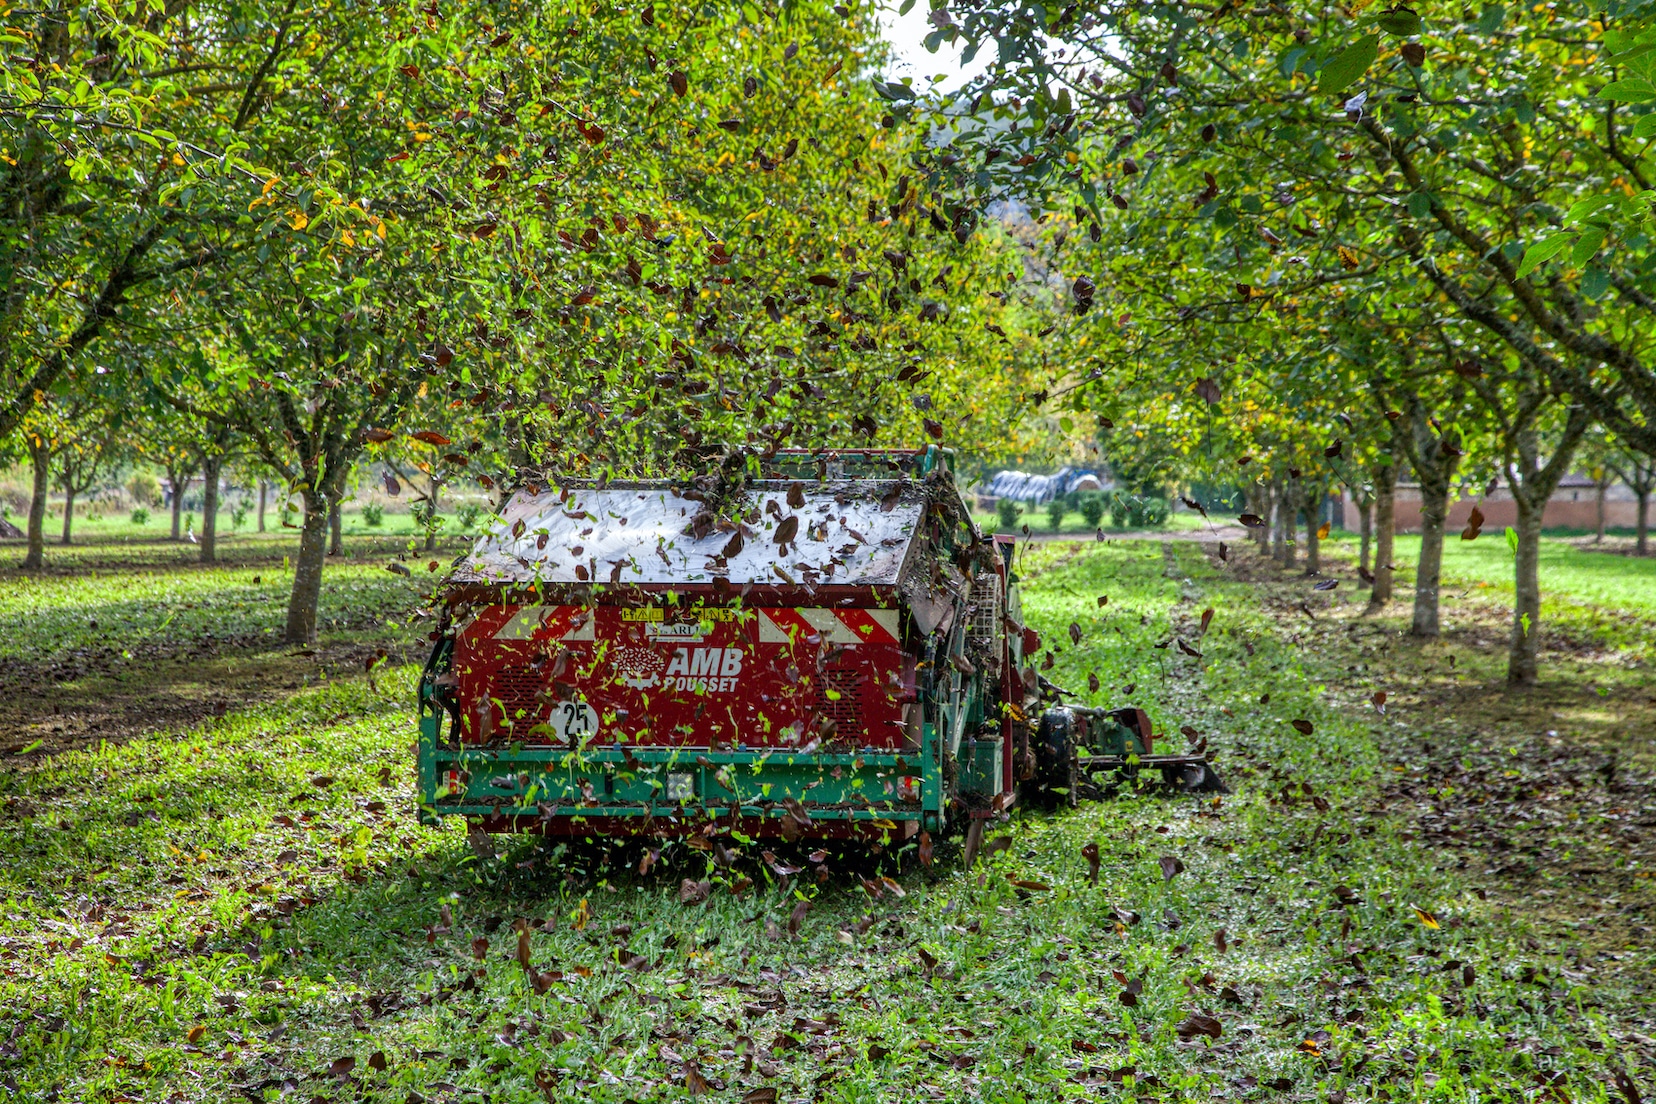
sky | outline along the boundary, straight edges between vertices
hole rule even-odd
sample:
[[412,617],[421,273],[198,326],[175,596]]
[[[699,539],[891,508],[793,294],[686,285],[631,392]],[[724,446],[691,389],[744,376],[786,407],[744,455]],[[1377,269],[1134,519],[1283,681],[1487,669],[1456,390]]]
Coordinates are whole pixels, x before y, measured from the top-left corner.
[[888,79],[911,77],[916,88],[926,87],[934,75],[944,75],[943,88],[952,88],[983,71],[988,51],[982,51],[969,67],[963,70],[959,62],[960,52],[958,45],[944,43],[935,54],[927,52],[922,40],[933,29],[928,20],[929,6],[926,0],[918,0],[908,14],[899,16],[897,0],[881,0],[881,23],[885,37],[892,46],[896,55],[891,70],[886,74]]

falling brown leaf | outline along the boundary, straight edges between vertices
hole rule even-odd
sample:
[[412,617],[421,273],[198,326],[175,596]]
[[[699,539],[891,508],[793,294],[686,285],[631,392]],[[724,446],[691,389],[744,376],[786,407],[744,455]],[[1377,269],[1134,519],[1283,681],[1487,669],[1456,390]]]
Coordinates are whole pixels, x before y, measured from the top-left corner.
[[473,957],[481,961],[486,957],[490,945],[487,937],[480,936],[473,939],[471,943],[471,948]]
[[796,937],[810,907],[810,902],[806,900],[799,900],[794,906],[790,913],[787,928],[790,935]]
[[1209,404],[1216,404],[1221,401],[1222,395],[1219,385],[1215,380],[1209,377],[1205,377],[1196,381],[1193,388],[1197,396]]
[[198,1042],[206,1033],[207,1029],[204,1024],[196,1024],[189,1029],[186,1034],[187,1041],[192,1044]]
[[1213,942],[1218,953],[1223,954],[1227,953],[1229,944],[1226,929],[1220,928],[1213,933]]
[[1068,633],[1074,645],[1079,645],[1083,637],[1083,632],[1078,622],[1072,621],[1068,628]]
[[1044,883],[1038,881],[1013,878],[1009,878],[1010,883],[1017,887],[1034,892],[1043,892],[1050,891],[1051,887]]
[[711,889],[711,883],[707,881],[699,881],[685,877],[681,883],[679,898],[681,904],[697,904],[707,900]]
[[1163,856],[1157,859],[1164,881],[1169,882],[1178,874],[1184,871],[1185,867],[1181,860],[1174,856]]
[[1311,735],[1314,731],[1314,726],[1310,721],[1303,719],[1294,719],[1291,723],[1292,727],[1304,735]]
[[1210,607],[1203,610],[1200,619],[1200,623],[1198,632],[1198,636],[1205,634],[1213,618],[1215,610]]
[[934,858],[934,851],[932,839],[928,831],[922,830],[919,837],[917,853],[920,862],[924,865],[928,866],[932,865]]
[[1267,524],[1264,519],[1251,513],[1243,513],[1238,518],[1238,522],[1244,526],[1250,528],[1264,528]]
[[1089,842],[1082,847],[1081,853],[1089,868],[1088,873],[1089,884],[1096,887],[1098,883],[1100,868],[1100,850],[1097,842]]
[[342,1080],[349,1075],[356,1065],[356,1060],[354,1056],[344,1056],[333,1061],[329,1068],[329,1074]]
[[452,443],[449,438],[435,431],[429,430],[412,431],[409,436],[422,442],[437,446],[446,446]]
[[672,90],[676,96],[682,97],[686,95],[688,90],[688,76],[683,70],[673,70],[669,76],[669,82]]

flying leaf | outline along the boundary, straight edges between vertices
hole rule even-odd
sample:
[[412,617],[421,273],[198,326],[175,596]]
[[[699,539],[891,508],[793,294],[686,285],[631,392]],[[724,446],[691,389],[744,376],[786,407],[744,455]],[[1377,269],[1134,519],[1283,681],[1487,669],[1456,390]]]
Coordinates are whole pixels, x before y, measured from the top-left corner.
[[1437,917],[1430,911],[1417,906],[1412,907],[1422,925],[1431,930],[1438,930],[1440,927],[1440,923]]
[[429,430],[412,431],[409,436],[422,442],[436,446],[446,446],[452,443],[449,438],[435,431]]
[[1251,513],[1243,513],[1238,518],[1238,522],[1246,527],[1253,528],[1264,528],[1267,524],[1264,519]]
[[1423,24],[1420,15],[1414,10],[1403,7],[1396,7],[1382,13],[1375,18],[1375,23],[1390,34],[1401,36],[1409,36],[1421,33]]
[[1314,726],[1310,721],[1303,719],[1295,719],[1291,721],[1291,726],[1304,735],[1311,735],[1314,731]]
[[1193,387],[1195,394],[1206,402],[1211,405],[1219,403],[1222,397],[1222,392],[1217,382],[1210,377],[1205,377],[1196,381]]
[[1331,95],[1339,93],[1359,79],[1378,57],[1379,34],[1369,34],[1363,36],[1331,58],[1318,70],[1318,90],[1320,94]]
[[1165,882],[1169,882],[1178,874],[1184,871],[1185,867],[1181,860],[1174,856],[1163,856],[1158,859],[1158,864]]
[[687,74],[681,70],[675,70],[669,74],[669,83],[675,95],[681,97],[686,96],[688,89],[688,81]]

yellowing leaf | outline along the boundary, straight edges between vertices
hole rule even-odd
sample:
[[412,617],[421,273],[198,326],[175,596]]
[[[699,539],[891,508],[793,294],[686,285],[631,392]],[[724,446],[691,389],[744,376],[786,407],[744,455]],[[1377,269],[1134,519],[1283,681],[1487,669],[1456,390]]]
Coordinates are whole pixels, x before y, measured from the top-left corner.
[[308,216],[304,212],[297,209],[292,209],[287,214],[292,227],[296,231],[302,231],[308,226],[309,222]]
[[1440,928],[1440,923],[1433,913],[1418,906],[1413,906],[1416,913],[1422,925],[1431,930],[1436,930]]
[[1317,529],[1317,536],[1319,540],[1325,539],[1329,536],[1331,529],[1331,522],[1325,522]]
[[205,1034],[207,1029],[205,1025],[201,1024],[197,1024],[190,1028],[186,1035],[187,1041],[191,1043],[197,1043]]

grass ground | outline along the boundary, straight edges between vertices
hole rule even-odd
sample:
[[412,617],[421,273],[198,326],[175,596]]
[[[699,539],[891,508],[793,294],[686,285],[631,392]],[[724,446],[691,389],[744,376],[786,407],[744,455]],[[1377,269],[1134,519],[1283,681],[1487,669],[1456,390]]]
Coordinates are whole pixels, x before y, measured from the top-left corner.
[[[170,538],[171,514],[165,506],[147,509],[141,522],[135,512],[100,512],[78,507],[70,530],[73,542],[96,545],[117,542],[154,542]],[[283,527],[281,511],[273,508],[267,511],[265,533],[258,533],[256,513],[248,513],[238,527],[231,509],[225,507],[218,516],[217,536],[221,543],[232,544],[246,541],[291,540],[294,530]],[[371,537],[407,537],[424,532],[410,512],[381,512],[379,524],[369,524],[360,508],[342,510],[341,525],[344,535]],[[62,528],[61,503],[57,503],[43,524],[49,551],[54,550]],[[182,526],[199,534],[203,516],[199,509],[186,512]],[[460,524],[452,512],[441,514],[445,533]],[[13,514],[12,523],[23,527],[26,518]],[[300,518],[293,516],[289,520],[295,525]]]
[[[1476,592],[1456,601],[1445,640],[1421,644],[1399,633],[1402,614],[1363,619],[1348,564],[1331,592],[1238,550],[1223,564],[1190,541],[1039,544],[1022,554],[1026,610],[1055,649],[1051,678],[1065,686],[1100,679],[1097,701],[1141,703],[1176,744],[1206,738],[1235,794],[1220,799],[1129,797],[1054,813],[1018,810],[1001,829],[1010,845],[966,871],[949,845],[929,868],[866,856],[745,856],[728,876],[682,847],[640,876],[636,853],[503,840],[496,856],[476,854],[457,825],[421,829],[410,814],[414,684],[426,582],[383,571],[380,549],[330,571],[329,639],[311,656],[263,639],[279,618],[279,557],[214,570],[152,562],[86,577],[0,578],[9,663],[41,662],[30,684],[81,705],[168,666],[236,662],[233,672],[194,675],[223,708],[99,742],[96,732],[9,755],[0,775],[0,1100],[682,1100],[1083,1100],[1636,1100],[1656,1063],[1656,857],[1648,659],[1610,644],[1590,621],[1547,655],[1548,685],[1516,698],[1499,692],[1499,603]],[[680,904],[681,878],[716,879],[706,904]],[[543,993],[512,963],[522,926]],[[349,656],[394,653],[370,680]],[[1089,842],[1102,853],[1096,886],[1080,853]],[[281,676],[249,694],[245,680],[268,668]]]

